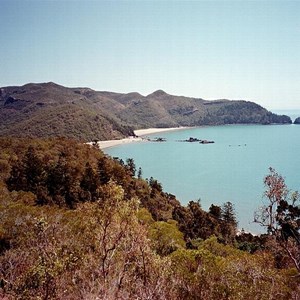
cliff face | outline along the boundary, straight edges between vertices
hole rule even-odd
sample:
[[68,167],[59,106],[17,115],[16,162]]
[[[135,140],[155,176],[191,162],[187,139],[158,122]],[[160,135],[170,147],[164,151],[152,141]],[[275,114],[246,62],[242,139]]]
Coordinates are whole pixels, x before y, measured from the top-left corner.
[[0,135],[36,137],[62,136],[87,141],[95,139],[103,140],[119,138],[133,134],[133,129],[152,127],[165,127],[188,126],[234,124],[244,124],[248,123],[259,124],[269,124],[276,123],[281,124],[292,123],[290,118],[286,116],[279,116],[272,113],[255,103],[247,101],[239,101],[221,100],[209,101],[199,98],[192,98],[170,95],[163,91],[159,90],[147,96],[143,96],[138,93],[125,94],[110,92],[100,92],[87,88],[69,88],[51,83],[29,84],[18,87],[4,87],[0,89]]

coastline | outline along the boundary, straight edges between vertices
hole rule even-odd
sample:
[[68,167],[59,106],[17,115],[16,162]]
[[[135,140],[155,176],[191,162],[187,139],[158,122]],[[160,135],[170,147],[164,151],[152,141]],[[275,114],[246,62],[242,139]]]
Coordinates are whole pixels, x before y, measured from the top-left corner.
[[190,128],[192,127],[181,126],[180,127],[164,128],[153,128],[143,129],[135,130],[134,132],[136,136],[142,137],[148,135],[154,134],[162,132],[172,131],[186,129]]
[[[113,140],[98,141],[98,145],[100,149],[104,149],[113,147],[124,144],[135,142],[142,142],[148,141],[148,135],[151,135],[163,132],[182,130],[187,129],[194,128],[196,127],[188,126],[178,126],[180,127],[160,128],[150,128],[134,130],[134,132],[135,136],[130,136],[126,138]],[[246,126],[253,125],[257,125],[259,124],[255,124],[249,123],[251,124],[224,124],[220,126],[233,126],[240,125],[238,126],[248,125]],[[196,126],[197,127],[207,127],[203,125],[204,126]],[[208,125],[210,126],[214,126],[214,125]],[[279,124],[274,124],[277,125],[281,125]],[[215,126],[219,126],[220,125],[216,125]],[[91,142],[88,144],[92,144]],[[286,124],[289,125],[291,124]]]
[[145,141],[147,140],[146,136],[149,135],[158,133],[163,132],[178,130],[186,129],[191,127],[176,127],[172,128],[152,128],[135,130],[134,132],[136,136],[137,137],[131,136],[126,138],[115,140],[98,141],[98,145],[100,149],[104,149],[120,145],[134,142],[138,142]]
[[104,149],[116,146],[123,144],[125,144],[133,142],[140,142],[144,140],[143,138],[139,137],[135,137],[131,136],[131,137],[115,140],[98,141],[97,144],[99,147],[99,148],[103,150]]

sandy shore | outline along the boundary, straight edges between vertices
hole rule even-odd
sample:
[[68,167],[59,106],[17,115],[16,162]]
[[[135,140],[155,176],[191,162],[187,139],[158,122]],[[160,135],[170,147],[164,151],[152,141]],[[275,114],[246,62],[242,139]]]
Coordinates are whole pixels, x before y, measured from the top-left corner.
[[108,148],[123,144],[128,143],[135,142],[139,142],[143,141],[143,138],[139,137],[130,137],[126,138],[117,140],[115,140],[99,141],[98,144],[99,148],[102,149]]
[[154,128],[135,130],[134,132],[137,137],[130,137],[122,139],[116,140],[99,141],[98,144],[99,148],[102,149],[108,148],[128,143],[146,141],[145,135],[146,136],[152,134],[169,131],[184,129],[189,128],[187,127],[177,127],[173,128]]
[[134,132],[136,136],[144,136],[148,135],[162,132],[178,130],[190,128],[188,127],[175,127],[173,128],[153,128],[145,129],[135,130]]

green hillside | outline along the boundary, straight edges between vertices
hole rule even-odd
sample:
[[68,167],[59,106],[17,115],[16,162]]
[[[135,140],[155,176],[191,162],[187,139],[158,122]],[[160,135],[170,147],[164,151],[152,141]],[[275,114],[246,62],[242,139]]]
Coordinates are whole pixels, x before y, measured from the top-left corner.
[[213,300],[240,299],[298,299],[300,290],[299,263],[299,195],[289,194],[282,178],[272,171],[265,177],[266,191],[271,192],[269,198],[285,196],[278,206],[275,223],[277,229],[260,236],[254,236],[243,231],[237,234],[237,223],[234,207],[229,201],[221,206],[212,205],[207,212],[202,209],[200,201],[190,201],[187,206],[182,206],[175,196],[164,192],[162,185],[155,178],[143,179],[133,160],[129,159],[125,162],[107,157],[96,147],[62,138],[58,139],[30,139],[0,138],[0,299],[99,299],[103,300],[146,299],[166,300],[183,299],[209,299]]
[[262,107],[252,102],[223,100],[209,101],[203,99],[169,95],[163,91],[159,90],[147,96],[143,96],[138,93],[131,93],[125,94],[109,92],[100,92],[87,88],[69,88],[51,83],[29,84],[18,87],[4,87],[0,89],[0,136],[30,137],[56,137],[63,136],[84,141],[114,139],[132,135],[134,129],[153,127],[166,127],[189,126],[233,124],[270,124],[275,123],[282,124],[291,123],[291,119],[286,116],[278,116],[268,111]]
[[[119,138],[133,134],[132,129],[125,125],[112,114],[105,110],[105,105],[102,107],[100,102],[102,98],[98,96],[97,103],[94,102],[92,96],[89,100],[89,89],[82,89],[82,93],[51,83],[44,84],[30,84],[20,87],[10,87],[1,89],[0,100],[0,135],[5,136],[30,137],[41,137],[62,136],[87,141],[97,139],[101,140]],[[111,109],[114,104],[110,104]]]

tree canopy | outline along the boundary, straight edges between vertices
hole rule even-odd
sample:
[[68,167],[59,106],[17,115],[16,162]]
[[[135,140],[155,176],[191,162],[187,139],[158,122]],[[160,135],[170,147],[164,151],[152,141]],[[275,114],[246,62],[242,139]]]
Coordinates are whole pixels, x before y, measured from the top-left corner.
[[[135,176],[136,167],[132,159],[125,163],[116,158],[110,158],[95,147],[64,139],[29,140],[2,138],[0,144],[0,299],[168,299],[297,299],[300,284],[297,269],[290,258],[297,258],[299,223],[298,193],[268,193],[269,199],[275,199],[276,210],[272,220],[276,230],[270,230],[268,235],[256,236],[242,232],[237,236],[236,215],[233,204],[228,202],[221,206],[212,205],[207,213],[203,210],[199,201],[190,201],[187,206],[182,206],[175,196],[164,192],[162,184],[153,178],[146,180]],[[269,191],[273,191],[276,182],[282,183],[280,176],[274,171],[266,182]],[[284,246],[292,255],[283,256]],[[281,183],[282,190],[287,187]]]

